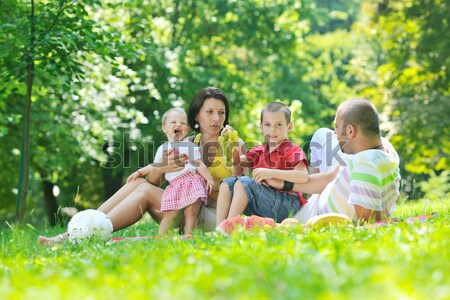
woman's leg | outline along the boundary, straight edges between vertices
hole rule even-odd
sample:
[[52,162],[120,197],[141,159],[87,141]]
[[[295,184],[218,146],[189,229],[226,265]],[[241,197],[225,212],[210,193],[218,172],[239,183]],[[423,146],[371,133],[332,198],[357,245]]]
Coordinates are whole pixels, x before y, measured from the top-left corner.
[[[108,215],[113,225],[114,231],[118,230],[133,224],[140,219],[145,211],[148,211],[154,219],[158,222],[162,219],[162,215],[159,211],[161,198],[163,191],[162,189],[149,183],[144,179],[139,179],[124,185],[123,187],[101,205],[98,209]],[[62,243],[68,236],[67,232],[50,237],[39,236],[38,239],[39,243],[45,244]]]
[[116,231],[127,227],[135,223],[142,218],[145,212],[149,212],[156,222],[160,222],[162,218],[163,214],[159,211],[160,207],[161,199],[163,193],[162,189],[149,183],[142,183],[137,187],[121,201],[116,204],[107,214],[113,225],[113,230]]
[[237,181],[234,186],[233,198],[232,199],[231,204],[228,215],[228,219],[241,215],[244,211],[247,206],[248,202],[248,198],[245,192],[244,187],[239,179]]
[[188,206],[184,209],[185,224],[185,228],[184,233],[187,234],[191,234],[195,227],[195,226],[200,209],[201,205],[201,201],[198,201]]
[[106,214],[107,214],[116,206],[130,194],[139,186],[144,183],[148,183],[145,179],[141,178],[139,178],[135,180],[122,186],[117,192],[99,206],[97,210],[98,210]]

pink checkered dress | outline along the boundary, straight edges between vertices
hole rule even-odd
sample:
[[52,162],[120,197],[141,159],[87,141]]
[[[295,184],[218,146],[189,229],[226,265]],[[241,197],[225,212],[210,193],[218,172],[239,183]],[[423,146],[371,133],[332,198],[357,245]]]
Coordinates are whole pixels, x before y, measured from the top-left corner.
[[178,210],[186,207],[194,203],[198,200],[202,201],[205,206],[207,202],[207,193],[205,181],[199,173],[189,171],[173,179],[165,189],[162,196],[161,211],[174,210]]

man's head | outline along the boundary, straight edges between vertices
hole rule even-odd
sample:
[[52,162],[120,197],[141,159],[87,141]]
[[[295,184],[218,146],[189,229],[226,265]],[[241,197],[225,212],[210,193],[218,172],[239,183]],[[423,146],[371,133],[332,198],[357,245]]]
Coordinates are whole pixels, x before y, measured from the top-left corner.
[[372,144],[378,144],[380,137],[379,120],[377,111],[373,104],[368,100],[360,98],[356,98],[345,101],[338,107],[334,121],[335,125],[335,132],[338,138],[341,149],[345,153],[356,153],[366,146],[370,148]]
[[277,145],[281,144],[286,138],[288,133],[292,129],[291,116],[291,112],[288,106],[280,102],[272,102],[263,107],[261,114],[261,121],[260,125],[263,133],[267,142],[273,143]]

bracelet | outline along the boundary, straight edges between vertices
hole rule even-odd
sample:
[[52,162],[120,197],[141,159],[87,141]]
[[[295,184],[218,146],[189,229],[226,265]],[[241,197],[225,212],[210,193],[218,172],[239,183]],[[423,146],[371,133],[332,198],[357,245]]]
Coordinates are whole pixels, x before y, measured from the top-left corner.
[[284,184],[282,190],[285,191],[292,191],[294,184],[293,182],[288,181],[284,181]]

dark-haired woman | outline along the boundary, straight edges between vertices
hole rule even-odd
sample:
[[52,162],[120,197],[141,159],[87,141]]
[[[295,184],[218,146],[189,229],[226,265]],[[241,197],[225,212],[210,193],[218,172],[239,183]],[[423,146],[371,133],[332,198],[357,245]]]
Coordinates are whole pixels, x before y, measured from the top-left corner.
[[[160,208],[163,191],[160,186],[163,181],[165,173],[179,170],[183,168],[188,158],[182,154],[170,154],[163,165],[152,165],[138,170],[129,177],[126,184],[100,206],[98,210],[106,214],[112,223],[114,232],[138,222],[146,211],[159,223],[163,217]],[[202,159],[215,181],[215,185],[219,187],[219,181],[227,177],[241,175],[243,170],[237,166],[231,171],[225,168],[219,148],[218,138],[223,128],[228,124],[229,106],[226,96],[220,89],[213,87],[207,87],[198,92],[191,102],[188,113],[189,125],[198,133],[189,139],[201,148]],[[207,229],[214,228],[216,220],[215,211],[217,196],[217,191],[211,195],[207,207],[202,207],[199,218],[199,225]],[[67,239],[68,234],[64,233],[51,237],[39,236],[38,241],[43,244],[61,243]],[[245,145],[240,141],[242,151],[245,152]]]

